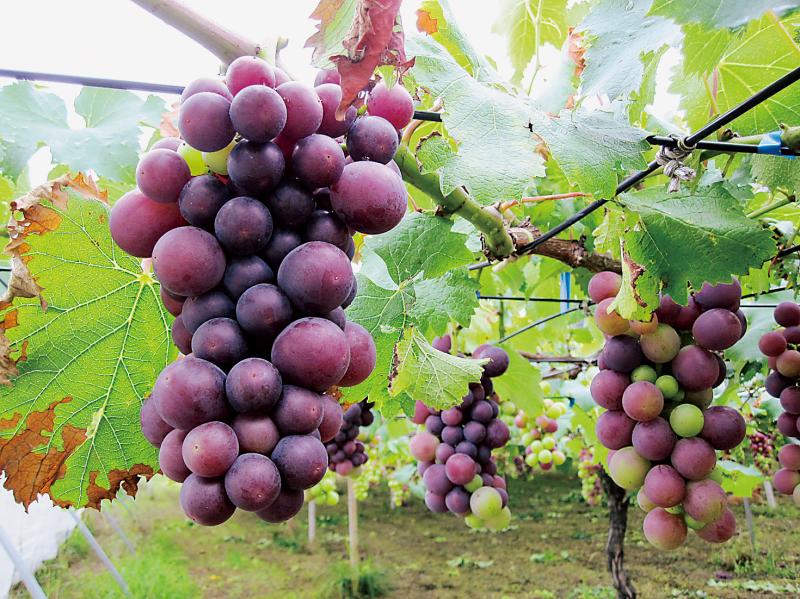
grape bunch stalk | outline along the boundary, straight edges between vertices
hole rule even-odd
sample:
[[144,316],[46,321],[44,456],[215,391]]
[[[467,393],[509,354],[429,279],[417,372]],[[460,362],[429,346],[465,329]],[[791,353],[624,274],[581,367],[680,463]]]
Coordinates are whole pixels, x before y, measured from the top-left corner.
[[[413,457],[419,461],[418,470],[426,489],[425,502],[429,510],[436,513],[451,512],[462,518],[471,529],[503,530],[509,525],[511,516],[505,479],[498,475],[492,450],[503,447],[509,441],[510,433],[508,426],[499,417],[499,402],[491,379],[502,375],[508,368],[509,356],[503,349],[488,345],[480,345],[473,351],[472,357],[478,359],[487,358],[481,382],[469,384],[469,390],[458,406],[442,411],[430,409],[418,400],[415,405],[414,423],[425,426],[426,430],[416,433],[410,440],[409,448]],[[446,353],[451,351],[451,338],[446,336],[434,339],[433,347]]]
[[374,416],[371,411],[374,404],[365,399],[349,407],[344,413],[342,427],[332,440],[325,445],[329,459],[329,469],[342,476],[358,473],[357,469],[369,460],[363,443],[358,438],[360,427],[370,426],[374,420]]
[[342,407],[324,392],[334,386],[354,386],[365,380],[375,367],[376,353],[372,337],[363,327],[346,319],[345,310],[358,292],[351,264],[355,249],[353,233],[380,234],[399,224],[407,207],[406,188],[392,159],[401,129],[411,118],[414,103],[402,87],[377,85],[367,101],[367,113],[359,118],[352,106],[339,121],[336,114],[343,93],[333,72],[322,72],[315,88],[292,80],[260,58],[242,57],[229,64],[224,80],[208,78],[191,82],[183,92],[177,120],[181,138],[162,138],[142,157],[136,169],[137,188],[121,198],[112,209],[109,225],[114,242],[132,256],[151,259],[165,308],[175,317],[171,336],[184,357],[164,368],[141,412],[142,432],[158,448],[161,471],[170,478],[183,483],[179,499],[187,516],[201,525],[217,525],[227,520],[238,507],[273,523],[292,518],[303,505],[303,491],[317,485],[329,468],[325,443],[336,437],[342,422]]
[[612,271],[595,274],[589,284],[589,295],[596,304],[595,322],[608,337],[598,361],[600,371],[591,381],[590,392],[596,403],[606,409],[597,420],[596,431],[599,442],[610,450],[606,469],[616,484],[629,491],[638,490],[637,503],[647,513],[643,525],[644,535],[655,547],[665,550],[677,549],[686,540],[688,526],[707,542],[720,543],[729,540],[737,530],[734,515],[727,505],[727,495],[719,483],[721,473],[716,467],[716,451],[729,450],[739,445],[745,436],[745,420],[737,410],[726,406],[713,406],[713,389],[724,383],[727,368],[720,352],[731,347],[745,334],[746,322],[740,309],[741,287],[736,279],[731,284],[705,285],[691,296],[687,306],[680,306],[667,295],[662,296],[658,309],[650,322],[627,321],[609,307],[621,288],[622,278]]
[[781,468],[776,471],[773,477],[773,484],[780,493],[793,496],[793,501],[800,507],[800,447],[797,443],[800,438],[800,305],[789,301],[779,303],[774,310],[773,316],[780,329],[766,333],[759,339],[759,350],[768,357],[768,364],[771,371],[766,380],[766,390],[770,395],[779,399],[783,411],[778,417],[777,426],[780,433],[789,438],[790,442],[783,446],[778,453],[778,460]]

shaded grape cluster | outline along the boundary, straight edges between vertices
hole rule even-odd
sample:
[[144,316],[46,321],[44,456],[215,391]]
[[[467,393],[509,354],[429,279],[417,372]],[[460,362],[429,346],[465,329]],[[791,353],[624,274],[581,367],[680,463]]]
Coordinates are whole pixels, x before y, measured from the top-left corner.
[[539,415],[534,419],[529,418],[525,412],[520,410],[514,418],[514,425],[521,433],[520,441],[524,448],[524,464],[531,468],[538,467],[545,471],[565,463],[566,456],[557,445],[555,434],[558,429],[557,418],[567,413],[567,405],[561,402],[555,402],[548,397],[543,400],[544,413]]
[[673,550],[683,543],[690,527],[705,541],[716,543],[727,541],[736,531],[734,514],[727,506],[727,497],[719,482],[721,473],[716,469],[717,451],[729,450],[739,445],[745,436],[745,420],[738,411],[726,406],[713,406],[713,389],[724,383],[727,368],[720,353],[735,344],[744,334],[747,324],[740,309],[741,287],[735,279],[731,284],[705,285],[690,296],[688,306],[680,306],[668,296],[663,296],[652,320],[648,322],[628,321],[609,308],[621,286],[621,277],[612,271],[595,274],[589,284],[589,295],[596,304],[595,322],[608,337],[598,361],[600,371],[591,381],[590,392],[596,403],[605,409],[596,422],[596,434],[601,444],[610,450],[607,465],[608,474],[621,488],[638,491],[638,504],[647,513],[643,526],[645,538],[658,549]]
[[329,468],[325,445],[341,430],[342,408],[324,392],[333,386],[354,386],[368,378],[376,363],[374,339],[363,327],[347,320],[344,312],[358,291],[351,263],[355,250],[354,233],[383,233],[398,225],[406,209],[406,190],[393,159],[399,132],[414,112],[411,97],[398,85],[390,92],[378,84],[367,101],[372,107],[360,118],[353,107],[337,118],[342,92],[332,72],[315,88],[289,79],[260,58],[244,57],[231,62],[224,79],[198,79],[185,87],[177,120],[181,138],[162,138],[142,157],[136,169],[137,187],[114,205],[109,222],[113,239],[126,253],[151,260],[165,308],[175,317],[171,336],[184,357],[163,370],[141,412],[141,427],[148,440],[160,449],[160,466],[165,475],[182,483],[180,502],[188,517],[203,525],[216,525],[227,520],[238,506],[270,522],[286,521],[301,509],[304,490],[314,487]]
[[[502,447],[509,441],[510,429],[499,417],[499,402],[491,379],[503,374],[509,366],[509,356],[504,350],[490,345],[481,345],[473,351],[472,358],[490,360],[484,366],[484,374],[480,382],[470,384],[469,390],[458,406],[442,411],[432,409],[417,400],[412,422],[426,427],[411,438],[409,448],[413,457],[419,461],[418,468],[426,490],[425,503],[429,510],[436,513],[451,512],[464,519],[469,528],[499,530],[507,527],[511,518],[505,479],[497,474],[497,467],[491,451]],[[434,339],[433,348],[450,353],[451,343],[449,336]]]
[[790,301],[780,302],[774,310],[773,317],[780,328],[763,334],[759,341],[759,349],[768,359],[768,364],[771,371],[766,380],[766,391],[772,396],[779,399],[783,412],[778,416],[777,425],[779,432],[790,439],[789,443],[781,448],[778,454],[778,460],[781,467],[774,475],[773,484],[780,493],[793,496],[794,503],[800,506],[800,447],[797,443],[800,438],[800,305]]
[[329,458],[329,469],[344,477],[351,474],[354,470],[367,462],[368,458],[364,444],[358,440],[359,428],[369,426],[375,421],[371,409],[375,404],[365,399],[349,407],[344,413],[342,426],[340,430],[332,440],[325,445]]

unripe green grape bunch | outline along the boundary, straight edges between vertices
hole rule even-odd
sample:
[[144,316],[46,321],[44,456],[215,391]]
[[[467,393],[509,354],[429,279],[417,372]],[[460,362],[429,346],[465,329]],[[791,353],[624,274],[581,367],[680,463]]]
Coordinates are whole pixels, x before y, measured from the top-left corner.
[[603,491],[599,476],[599,472],[602,468],[601,464],[595,462],[594,453],[593,449],[591,447],[581,449],[578,458],[578,476],[581,481],[581,492],[582,496],[588,505],[594,507],[600,504],[603,496]]
[[707,542],[719,543],[729,540],[736,532],[735,518],[727,506],[727,496],[719,483],[721,474],[716,468],[716,451],[730,450],[739,445],[745,436],[745,420],[738,411],[726,406],[712,406],[715,388],[725,382],[726,368],[721,352],[735,344],[745,333],[747,323],[740,309],[741,287],[735,278],[731,284],[705,285],[691,296],[687,306],[679,306],[668,296],[663,296],[651,322],[635,322],[626,320],[609,308],[621,286],[621,277],[612,271],[595,274],[589,284],[589,295],[596,304],[595,321],[608,338],[598,361],[600,371],[592,380],[590,391],[595,402],[606,410],[597,419],[596,432],[599,442],[608,449],[607,471],[616,484],[629,491],[637,491],[638,504],[647,513],[643,526],[645,536],[652,545],[663,550],[673,550],[684,543],[689,527]]
[[778,416],[777,425],[779,432],[788,438],[788,443],[782,447],[778,453],[779,468],[773,476],[773,485],[779,493],[791,495],[795,504],[800,506],[800,435],[800,305],[789,301],[778,304],[773,313],[776,323],[782,328],[763,334],[759,341],[759,348],[764,355],[768,357],[768,364],[771,371],[766,380],[766,390],[770,395],[779,399],[783,412]]
[[284,72],[253,56],[233,60],[223,79],[207,78],[191,82],[183,91],[177,122],[180,138],[159,139],[141,159],[136,170],[137,187],[115,203],[108,222],[114,242],[126,253],[151,260],[165,307],[174,317],[171,338],[184,356],[163,370],[141,412],[142,433],[159,451],[160,468],[166,476],[183,484],[179,500],[187,516],[201,525],[220,525],[238,509],[252,511],[267,522],[283,522],[302,508],[304,492],[318,484],[330,465],[325,445],[335,437],[342,423],[342,408],[326,391],[334,386],[355,386],[368,378],[376,363],[375,345],[368,331],[347,319],[345,312],[358,291],[351,263],[355,250],[352,234],[381,234],[399,224],[407,208],[407,191],[393,158],[401,130],[413,116],[413,100],[401,86],[375,85],[367,99],[367,111],[359,117],[352,106],[337,120],[342,94],[336,72],[322,72],[313,87],[289,79]]
[[340,499],[340,495],[337,489],[336,482],[336,474],[329,470],[324,476],[319,483],[305,491],[305,502],[315,501],[317,504],[332,507],[338,505]]
[[533,419],[529,418],[523,411],[519,411],[513,421],[514,425],[521,433],[519,440],[524,449],[524,463],[531,468],[539,468],[545,471],[563,464],[566,460],[565,454],[558,448],[558,444],[555,434],[558,429],[557,418],[567,413],[567,407],[564,403],[545,398],[543,401],[544,413],[537,416]]

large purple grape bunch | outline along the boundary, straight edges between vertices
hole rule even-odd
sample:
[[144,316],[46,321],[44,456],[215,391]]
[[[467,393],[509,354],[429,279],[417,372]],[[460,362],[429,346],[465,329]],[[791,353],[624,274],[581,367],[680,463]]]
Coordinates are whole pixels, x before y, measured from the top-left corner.
[[342,426],[340,430],[332,440],[325,445],[329,458],[329,469],[343,476],[350,475],[353,471],[367,462],[368,458],[364,444],[358,440],[360,427],[370,426],[374,420],[374,416],[370,409],[375,405],[366,399],[350,406],[344,413]]
[[[224,80],[196,79],[184,89],[178,120],[181,137],[160,139],[141,159],[136,170],[137,188],[119,199],[110,215],[110,230],[115,243],[132,256],[151,259],[165,308],[176,317],[172,326],[173,342],[185,356],[163,370],[141,412],[143,435],[160,450],[160,468],[169,478],[183,483],[179,500],[188,517],[203,525],[217,525],[227,520],[238,506],[270,522],[285,521],[300,511],[304,491],[319,482],[329,466],[325,444],[336,437],[343,419],[339,403],[323,393],[333,386],[355,386],[367,378],[376,364],[374,340],[364,328],[347,320],[344,311],[358,292],[350,262],[355,252],[353,233],[383,233],[398,225],[406,209],[406,190],[392,157],[397,146],[398,130],[410,120],[414,104],[405,89],[376,86],[368,100],[368,115],[357,118],[353,107],[339,121],[335,115],[343,94],[334,73],[321,73],[321,83],[314,88],[287,79],[286,75],[259,58],[245,57],[231,62]],[[345,136],[349,156],[341,149]]]
[[643,526],[645,538],[658,549],[671,550],[683,545],[689,527],[707,542],[720,543],[729,540],[737,530],[734,515],[727,505],[727,497],[719,482],[716,451],[729,450],[739,445],[745,436],[745,420],[738,411],[726,406],[712,406],[714,388],[722,384],[727,374],[721,352],[735,344],[745,334],[746,322],[740,310],[741,287],[735,279],[731,284],[705,285],[692,295],[684,308],[665,295],[653,319],[648,322],[628,321],[608,308],[621,287],[621,277],[612,271],[595,274],[589,284],[589,296],[597,304],[595,321],[608,338],[598,361],[600,371],[592,381],[590,389],[595,403],[606,409],[597,420],[596,431],[599,442],[610,450],[607,465],[608,474],[619,486],[631,491],[638,490],[638,504],[647,513]]
[[[469,528],[501,530],[507,527],[511,517],[505,479],[497,474],[496,462],[492,456],[492,450],[502,447],[509,441],[510,429],[499,417],[499,399],[495,393],[491,379],[502,375],[509,366],[509,356],[503,349],[488,345],[481,345],[473,351],[472,358],[490,360],[484,366],[484,375],[479,383],[470,384],[468,392],[458,406],[442,411],[430,409],[420,401],[416,401],[413,422],[426,427],[411,438],[410,451],[413,457],[419,461],[418,469],[426,489],[425,504],[434,513],[451,512],[464,519]],[[434,340],[433,347],[447,353],[451,351],[451,341],[448,335]]]
[[780,433],[789,438],[789,442],[781,448],[778,454],[778,460],[781,467],[774,475],[773,484],[780,493],[793,496],[794,502],[800,506],[800,447],[797,443],[800,438],[800,305],[789,301],[779,303],[773,313],[776,323],[782,328],[763,334],[759,341],[759,349],[768,359],[768,364],[771,371],[766,380],[766,390],[770,395],[779,399],[783,411],[778,418],[777,425]]

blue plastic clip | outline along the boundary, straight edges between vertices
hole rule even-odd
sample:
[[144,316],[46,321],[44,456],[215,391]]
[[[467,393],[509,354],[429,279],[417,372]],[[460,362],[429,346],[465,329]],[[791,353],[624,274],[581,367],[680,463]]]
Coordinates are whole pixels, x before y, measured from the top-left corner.
[[762,139],[757,146],[759,154],[781,156],[793,159],[797,157],[793,155],[787,155],[780,153],[783,146],[781,138],[782,131],[777,130],[763,135]]

